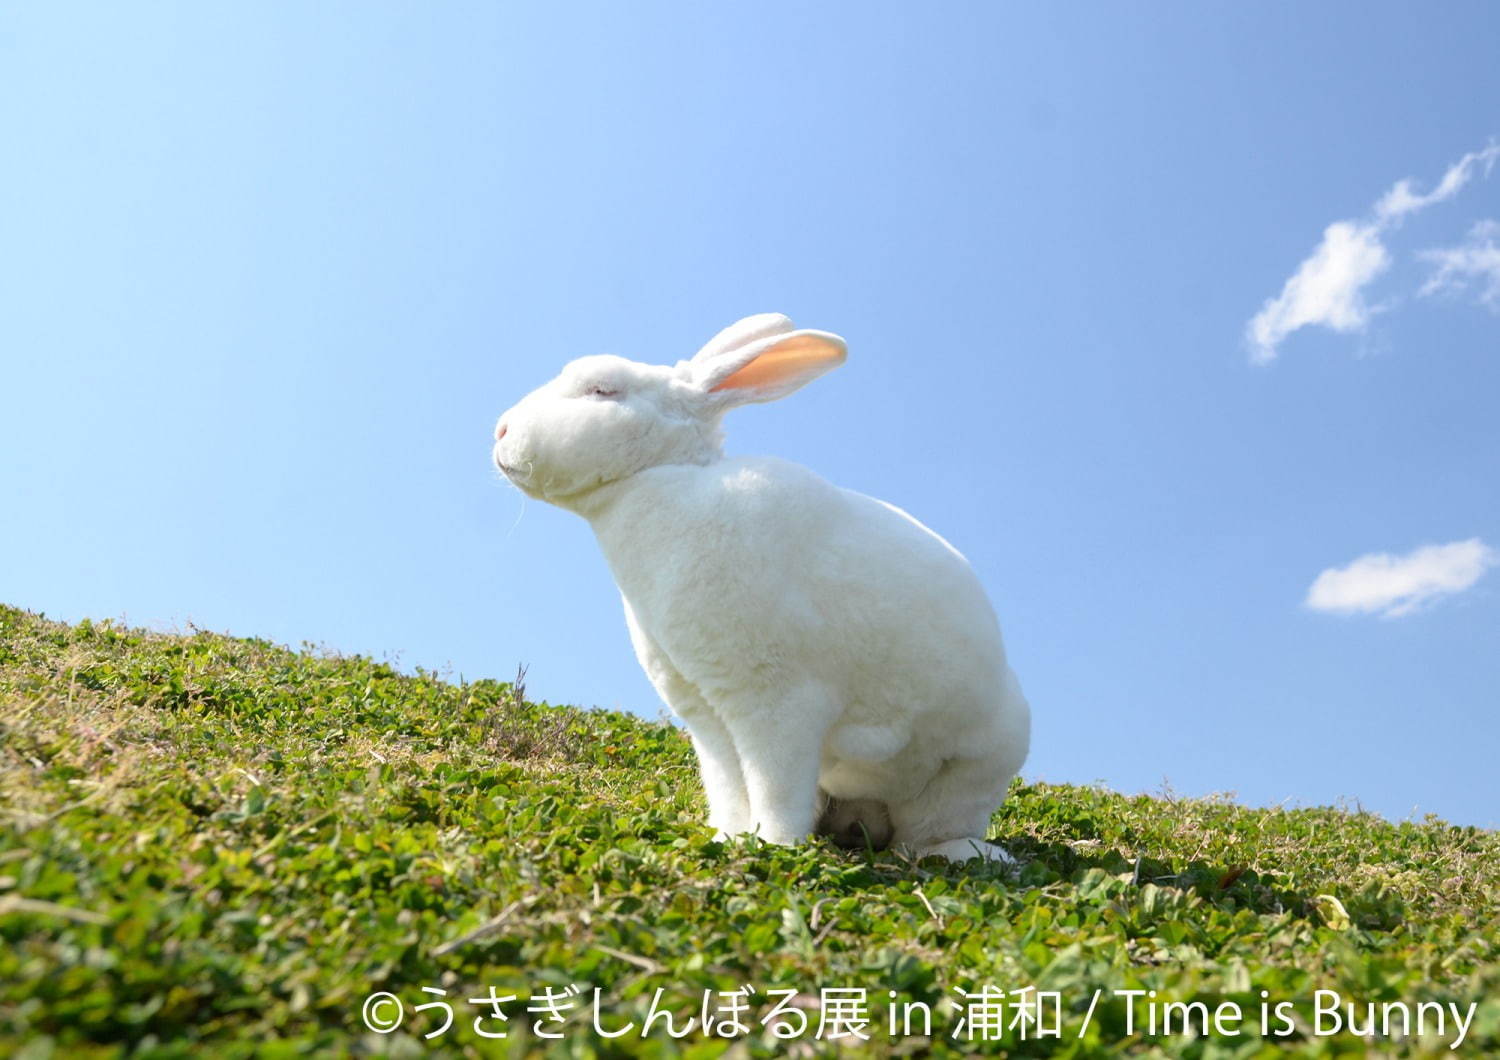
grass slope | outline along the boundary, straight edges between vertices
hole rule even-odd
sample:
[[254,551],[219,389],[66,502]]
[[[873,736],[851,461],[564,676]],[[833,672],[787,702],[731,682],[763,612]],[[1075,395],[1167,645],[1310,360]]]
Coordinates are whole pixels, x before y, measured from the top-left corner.
[[[1026,862],[1020,873],[840,852],[821,843],[794,850],[715,842],[706,830],[690,746],[676,728],[625,715],[531,704],[514,685],[401,675],[385,664],[203,633],[177,637],[87,622],[71,627],[0,606],[0,1052],[29,1056],[554,1055],[755,1055],[833,1050],[813,1035],[840,1007],[835,988],[865,989],[871,1041],[841,1039],[844,1054],[1013,1052],[1025,1055],[1365,1055],[1362,1038],[1315,1034],[1314,990],[1337,990],[1343,1000],[1479,1003],[1462,1054],[1500,1054],[1500,839],[1491,832],[1327,810],[1255,810],[1216,800],[1127,797],[1091,788],[1018,784],[994,828]],[[986,988],[1057,991],[1061,1038],[954,1039],[961,995]],[[1128,1031],[1122,989],[1157,990],[1156,1001],[1236,1002],[1247,1016],[1238,1035]],[[682,1020],[748,986],[746,1036],[640,1034],[652,998]],[[534,1036],[532,997],[579,987],[562,1040]],[[887,1032],[891,993],[932,1007],[934,1036]],[[397,995],[407,1016],[393,1035],[365,1029],[361,1003],[376,989]],[[505,1040],[481,1038],[483,1008],[468,1003],[491,989],[513,995]],[[1260,1037],[1261,994],[1293,1004],[1286,1037]],[[1446,1034],[1374,1043],[1399,1054],[1450,1055]],[[605,1031],[636,1021],[631,1034],[606,1040],[591,1025],[596,986]],[[453,1026],[440,1035],[441,1009],[413,1010],[434,999],[454,1006]],[[793,1014],[762,1020],[785,998],[810,1023],[801,1034]]]

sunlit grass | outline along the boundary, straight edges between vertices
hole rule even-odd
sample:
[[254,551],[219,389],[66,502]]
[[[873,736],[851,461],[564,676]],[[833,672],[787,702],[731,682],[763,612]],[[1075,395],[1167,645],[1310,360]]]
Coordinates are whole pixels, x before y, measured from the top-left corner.
[[[690,746],[676,728],[625,714],[532,704],[514,682],[454,683],[358,657],[337,657],[200,632],[173,636],[87,622],[71,627],[0,607],[0,1051],[63,1056],[443,1054],[716,1055],[731,1044],[704,1035],[598,1038],[589,1005],[598,987],[604,1029],[642,1022],[654,997],[681,1020],[700,1013],[705,993],[752,988],[750,1030],[735,1048],[760,1055],[815,1048],[821,988],[864,988],[873,1022],[845,1054],[1009,1051],[1037,1055],[1252,1055],[1261,1050],[1362,1055],[1365,1043],[1346,1034],[1319,1038],[1305,1019],[1288,1037],[1261,1039],[1255,1024],[1262,997],[1307,1006],[1318,988],[1369,1001],[1480,1003],[1463,1054],[1500,1052],[1500,841],[1493,832],[1326,809],[1263,811],[1226,801],[1119,795],[1094,788],[1019,783],[995,821],[995,834],[1025,861],[1020,872],[843,852],[822,843],[796,849],[715,842],[707,831]],[[1062,1037],[1040,1041],[955,1042],[959,993],[989,986],[1059,992]],[[1239,1003],[1250,1016],[1238,1038],[1128,1033],[1117,989],[1155,989],[1162,1000]],[[532,1036],[531,995],[580,988],[563,1040]],[[377,1036],[361,1023],[361,1002],[377,989],[396,994],[408,1013],[397,1033]],[[506,1040],[480,1038],[467,999],[514,993]],[[811,1019],[799,1043],[782,1042],[757,1021],[783,996]],[[891,1000],[931,1007],[935,1037],[887,1033]],[[423,1040],[442,1020],[411,1009],[434,998],[443,990],[456,1015],[449,1032]],[[1448,1056],[1448,1035],[1378,1047]]]

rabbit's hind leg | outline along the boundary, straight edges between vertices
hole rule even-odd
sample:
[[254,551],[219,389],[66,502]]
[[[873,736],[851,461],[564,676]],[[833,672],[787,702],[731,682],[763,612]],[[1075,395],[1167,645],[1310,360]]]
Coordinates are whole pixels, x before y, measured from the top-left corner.
[[1009,756],[998,755],[975,758],[952,758],[946,761],[920,793],[906,802],[889,806],[896,844],[915,857],[939,856],[956,862],[978,857],[988,861],[1011,863],[1013,859],[1001,848],[984,840],[991,817],[1003,800],[1016,767]]

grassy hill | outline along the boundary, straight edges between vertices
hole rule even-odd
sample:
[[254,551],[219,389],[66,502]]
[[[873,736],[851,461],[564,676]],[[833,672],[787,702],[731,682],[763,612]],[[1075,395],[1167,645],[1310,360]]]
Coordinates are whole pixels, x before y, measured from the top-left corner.
[[[179,637],[87,622],[71,627],[0,606],[0,1053],[30,1056],[687,1055],[1014,1053],[1025,1055],[1365,1055],[1366,1043],[1316,1013],[1318,999],[1358,1005],[1401,1002],[1424,1017],[1425,1037],[1374,1041],[1395,1054],[1446,1055],[1459,1033],[1452,1008],[1435,1034],[1438,1005],[1476,1006],[1459,1055],[1500,1055],[1500,838],[1492,832],[1323,809],[1285,811],[1040,784],[1018,785],[993,826],[1025,863],[1018,872],[808,846],[794,850],[715,842],[707,830],[690,747],[676,728],[628,715],[533,704],[515,684],[406,676],[370,659],[303,652],[201,632]],[[1043,1026],[986,1042],[995,991],[1045,991]],[[653,1001],[677,1021],[701,1015],[706,990],[713,1010],[741,1005],[745,1034],[640,1032]],[[403,1025],[388,1035],[366,1029],[361,1008],[375,990],[393,994],[370,1009],[377,1024],[404,1010]],[[504,1026],[470,1001],[491,991],[510,1001]],[[1168,1001],[1226,1007],[1206,1038],[1198,1008],[1167,1010]],[[870,1037],[818,1041],[844,1015]],[[593,1029],[595,988],[604,1032],[636,1025],[613,1040]],[[567,1022],[543,1019],[549,989]],[[912,1021],[890,1034],[891,1004]]]

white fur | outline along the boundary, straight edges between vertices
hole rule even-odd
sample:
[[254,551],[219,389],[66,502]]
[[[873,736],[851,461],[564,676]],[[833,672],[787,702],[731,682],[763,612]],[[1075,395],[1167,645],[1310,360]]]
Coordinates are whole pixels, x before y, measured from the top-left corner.
[[524,492],[580,514],[591,523],[624,599],[626,621],[638,659],[658,692],[689,731],[700,762],[713,827],[724,836],[753,831],[772,843],[796,843],[811,834],[830,795],[845,822],[863,804],[903,848],[918,855],[1005,857],[982,837],[1029,747],[1029,708],[1006,658],[995,614],[969,564],[950,544],[897,507],[830,484],[803,467],[773,458],[723,458],[718,421],[729,406],[780,397],[842,362],[845,344],[836,335],[797,330],[780,314],[763,314],[732,324],[693,358],[668,369],[610,357],[583,357],[503,415],[496,429],[495,462]]

